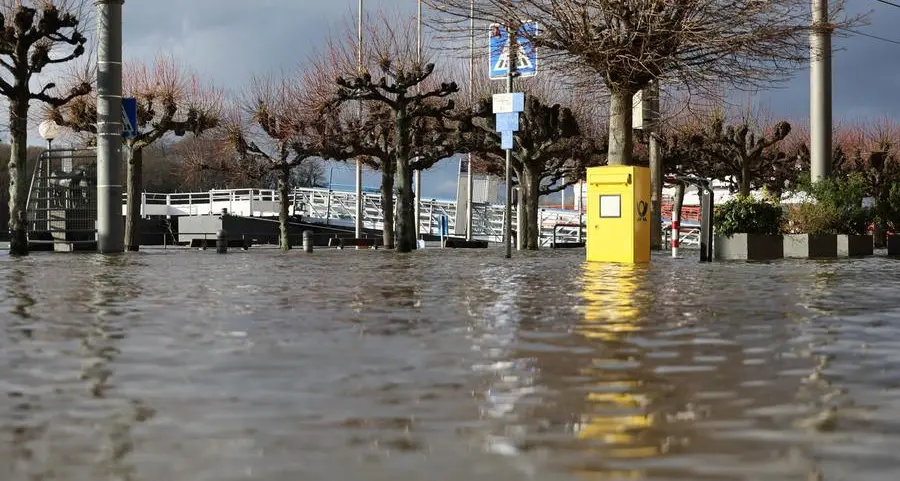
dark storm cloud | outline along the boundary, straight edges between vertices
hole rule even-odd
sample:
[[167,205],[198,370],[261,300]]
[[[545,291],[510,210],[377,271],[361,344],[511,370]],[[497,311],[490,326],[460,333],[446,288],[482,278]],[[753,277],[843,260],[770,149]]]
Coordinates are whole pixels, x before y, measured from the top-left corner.
[[[324,45],[324,37],[343,31],[348,21],[353,25],[358,0],[125,0],[125,59],[147,59],[161,51],[171,52],[206,78],[236,92],[254,75],[294,70]],[[861,36],[835,40],[834,79],[834,119],[900,116],[900,61],[900,45]],[[760,93],[754,98],[765,104],[776,115],[802,120],[808,115],[809,95],[808,71],[800,71],[793,80],[780,89]],[[870,0],[855,0],[847,3],[855,12],[872,10],[870,25],[858,28],[863,33],[900,41],[900,9]],[[434,172],[425,173],[425,196],[451,197],[455,195],[455,162],[447,162]],[[365,0],[367,12],[414,12],[416,0]],[[338,165],[333,173],[335,183],[353,183],[350,166]],[[366,184],[379,185],[377,174],[366,175]]]
[[[885,117],[900,117],[900,102],[898,95],[900,88],[900,33],[900,9],[870,0],[848,2],[851,13],[872,12],[867,25],[855,27],[856,32],[898,42],[894,43],[869,37],[851,32],[842,32],[843,37],[835,38],[833,64],[833,104],[835,121]],[[763,93],[760,98],[769,104],[773,113],[802,120],[808,116],[809,98],[809,70],[798,71],[793,80],[783,88]]]

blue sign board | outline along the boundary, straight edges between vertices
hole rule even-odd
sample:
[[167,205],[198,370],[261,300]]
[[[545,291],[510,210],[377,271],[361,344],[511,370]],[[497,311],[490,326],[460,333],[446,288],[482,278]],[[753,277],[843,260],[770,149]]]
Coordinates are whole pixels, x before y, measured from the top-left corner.
[[501,149],[505,150],[509,150],[513,149],[514,145],[513,144],[514,136],[513,132],[509,131],[501,131]]
[[513,112],[511,113],[500,113],[496,114],[496,131],[506,131],[515,132],[519,131],[519,112]]
[[[537,50],[534,45],[529,39],[535,37],[538,32],[538,22],[529,22],[522,25],[519,29],[516,36],[517,46],[515,50],[516,54],[515,62],[517,74],[522,77],[529,77],[537,74],[538,66]],[[492,24],[490,28],[489,57],[489,77],[494,80],[504,79],[508,76],[510,57],[509,53],[510,47],[507,30],[504,26],[497,24]]]
[[122,98],[123,128],[122,136],[126,138],[134,138],[138,133],[137,110],[137,102],[136,98],[130,98],[126,97]]

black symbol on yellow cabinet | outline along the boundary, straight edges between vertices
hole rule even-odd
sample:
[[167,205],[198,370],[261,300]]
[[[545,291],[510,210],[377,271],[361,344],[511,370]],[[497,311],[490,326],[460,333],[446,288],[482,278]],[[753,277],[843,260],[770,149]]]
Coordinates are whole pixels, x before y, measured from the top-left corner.
[[642,200],[637,203],[637,209],[638,221],[647,222],[647,215],[649,208],[649,204]]

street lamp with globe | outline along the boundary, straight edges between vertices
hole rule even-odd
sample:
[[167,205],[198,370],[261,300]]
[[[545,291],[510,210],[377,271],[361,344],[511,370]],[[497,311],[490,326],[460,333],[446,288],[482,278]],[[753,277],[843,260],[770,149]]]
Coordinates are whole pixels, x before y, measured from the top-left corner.
[[57,123],[52,120],[45,120],[40,123],[38,130],[39,130],[39,134],[43,139],[47,141],[48,145],[48,150],[52,150],[52,141],[56,138],[61,134],[61,127]]

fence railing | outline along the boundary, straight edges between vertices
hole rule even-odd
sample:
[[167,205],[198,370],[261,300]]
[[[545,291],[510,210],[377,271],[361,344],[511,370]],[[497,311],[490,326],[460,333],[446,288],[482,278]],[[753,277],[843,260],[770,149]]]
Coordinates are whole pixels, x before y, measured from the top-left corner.
[[[276,189],[240,189],[221,189],[204,192],[162,193],[142,193],[140,213],[144,216],[182,216],[215,215],[225,211],[234,215],[253,217],[266,217],[278,215],[281,197]],[[292,190],[288,209],[289,215],[298,216],[312,222],[333,226],[350,228],[355,225],[356,213],[356,194],[352,192],[334,191],[312,188],[297,188]],[[542,208],[539,217],[541,246],[548,246],[553,242],[554,226],[575,224],[583,227],[562,227],[556,230],[557,242],[576,242],[585,235],[583,224],[583,213],[572,210]],[[504,206],[497,204],[473,204],[473,237],[494,242],[502,241],[504,218]],[[439,219],[443,216],[448,217],[449,231],[456,232],[456,202],[447,200],[423,199],[420,207],[419,230],[421,234],[439,235]],[[384,225],[381,193],[363,192],[362,197],[363,228],[382,231]],[[512,223],[514,232],[517,224],[517,214],[514,208]],[[395,198],[395,215],[398,203]],[[123,195],[123,205],[128,196]]]

